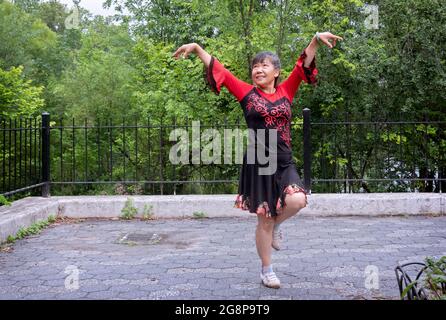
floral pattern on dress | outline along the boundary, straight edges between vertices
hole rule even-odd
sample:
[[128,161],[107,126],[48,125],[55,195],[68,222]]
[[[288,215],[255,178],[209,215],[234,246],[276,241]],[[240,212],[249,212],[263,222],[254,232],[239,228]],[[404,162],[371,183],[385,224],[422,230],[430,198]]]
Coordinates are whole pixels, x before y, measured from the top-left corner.
[[291,103],[286,99],[281,99],[273,103],[261,96],[253,90],[246,98],[245,107],[248,112],[258,112],[264,120],[265,127],[269,129],[277,129],[279,135],[286,145],[291,148],[291,135],[290,131],[291,111]]

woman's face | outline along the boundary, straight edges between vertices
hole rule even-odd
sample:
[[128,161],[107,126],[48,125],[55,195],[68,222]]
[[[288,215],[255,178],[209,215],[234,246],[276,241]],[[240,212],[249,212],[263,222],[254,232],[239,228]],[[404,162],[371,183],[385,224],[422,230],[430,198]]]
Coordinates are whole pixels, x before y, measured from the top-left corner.
[[280,71],[276,69],[272,63],[271,63],[270,59],[266,58],[261,62],[254,64],[252,70],[252,78],[253,84],[259,87],[264,88],[274,85],[275,78],[279,76]]

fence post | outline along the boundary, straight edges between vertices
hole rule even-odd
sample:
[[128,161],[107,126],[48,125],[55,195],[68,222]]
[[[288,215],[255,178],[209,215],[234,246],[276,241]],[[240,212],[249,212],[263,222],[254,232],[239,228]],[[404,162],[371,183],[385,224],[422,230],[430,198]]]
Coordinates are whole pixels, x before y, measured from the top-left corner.
[[310,124],[311,110],[307,108],[303,108],[303,128],[304,150],[304,186],[307,192],[311,195],[311,139]]
[[44,184],[42,187],[42,197],[50,197],[50,115],[47,111],[42,114],[42,152],[41,156],[42,164],[42,181]]

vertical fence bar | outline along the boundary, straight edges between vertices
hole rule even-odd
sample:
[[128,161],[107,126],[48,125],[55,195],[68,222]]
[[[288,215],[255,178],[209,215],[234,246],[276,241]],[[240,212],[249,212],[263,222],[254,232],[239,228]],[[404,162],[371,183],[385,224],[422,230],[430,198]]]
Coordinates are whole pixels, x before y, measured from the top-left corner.
[[[412,164],[412,169],[413,175],[412,173],[412,178],[416,178],[418,177],[416,172],[417,170],[417,161],[414,159],[418,159],[417,154],[415,153],[416,148],[413,146],[415,145],[411,145],[412,153],[411,151],[413,161]],[[411,191],[415,191],[416,189],[418,184],[416,180],[412,180],[411,185],[411,187],[414,189]],[[415,124],[412,128],[412,136],[415,137],[416,137],[416,128]]]
[[[193,126],[189,126],[189,118],[187,115],[185,119],[186,122],[185,129],[191,142],[190,146],[191,148],[189,152],[189,156],[187,170],[187,179],[189,180],[191,176],[192,167],[193,153],[193,136],[191,130],[190,131],[189,127],[193,128],[191,127]],[[190,190],[189,185],[190,187],[190,182],[186,182],[185,184],[186,186],[186,190]]]
[[28,132],[27,123],[27,118],[25,118],[24,121],[25,121],[24,128],[24,181],[24,186],[27,186],[28,184],[28,179],[29,175],[27,172],[27,130]]
[[[40,142],[41,139],[37,139],[37,137],[39,130],[38,125],[38,121],[36,117],[34,120],[34,153],[33,157],[34,161],[33,175],[36,183],[38,183],[40,179],[39,178],[37,174],[37,172],[39,172],[38,167],[39,165],[38,164],[40,157],[39,157],[37,152],[38,148],[38,141]],[[40,153],[40,148],[39,151]]]
[[109,138],[110,156],[110,181],[113,181],[113,150],[112,133],[112,122],[111,118],[108,119],[109,127]]
[[[151,118],[147,117],[147,135],[148,151],[148,155],[147,174],[147,180],[150,181],[151,179],[151,169],[150,171],[151,165],[151,148],[150,129],[150,119]],[[153,193],[153,184],[151,184],[147,187],[152,187],[152,195]]]
[[3,125],[3,152],[2,171],[2,192],[5,192],[6,190],[6,119],[2,119]]
[[[176,165],[174,164],[172,164],[173,172],[173,180],[176,180]],[[176,130],[176,116],[174,116],[173,123],[173,129],[175,133]],[[173,194],[176,195],[176,183],[174,183],[173,188]]]
[[[373,126],[373,132],[374,130],[373,137],[373,143],[376,149],[375,150],[373,158],[374,161],[373,162],[374,178],[378,178],[379,177],[378,162],[378,154],[380,153],[377,141],[379,141],[379,139],[377,139],[377,122],[371,119],[371,121],[374,121]],[[377,182],[375,186],[376,189],[379,193],[381,183],[379,182]]]
[[[429,179],[429,165],[428,161],[429,145],[428,126],[429,126],[428,122],[428,118],[427,111],[424,111],[424,115],[425,127],[425,131],[423,132],[424,136],[424,144],[425,150],[424,154],[425,158],[425,173],[424,190],[422,191],[427,192],[425,191],[432,192],[433,190],[433,181],[430,182],[430,181],[426,179]],[[431,183],[431,186],[432,190],[429,190],[429,186]]]
[[[387,133],[387,169],[384,169],[388,172],[386,172],[386,176],[390,176],[390,172],[392,172],[392,170],[390,170],[390,151],[391,147],[390,134],[390,124],[387,123],[386,125]],[[390,186],[387,182],[386,191],[389,192]]]
[[9,144],[8,142],[9,148],[8,167],[8,191],[11,190],[11,176],[12,176],[11,172],[11,168],[12,142],[12,119],[9,119]]
[[[240,132],[240,117],[237,117],[236,124],[237,132]],[[241,166],[237,166],[237,176],[240,177],[241,171]],[[248,145],[249,143],[249,137],[248,139]],[[243,143],[242,144],[242,149],[243,147]],[[241,140],[243,141],[243,139]]]
[[42,187],[42,197],[50,197],[50,114],[45,111],[42,115],[42,180],[45,184]]
[[307,192],[311,195],[311,122],[310,124],[311,118],[311,110],[306,107],[303,111],[303,125],[304,147],[304,186]]
[[[42,116],[41,118],[40,123],[36,128],[36,132],[38,131],[39,135],[40,134],[38,138],[38,144],[39,144],[37,156],[38,162],[38,169],[36,173],[36,177],[37,175],[38,177],[39,184],[41,181],[42,162],[42,120]],[[38,175],[37,173],[38,171]]]
[[122,128],[123,136],[123,171],[124,179],[123,177],[124,183],[124,187],[126,184],[126,147],[125,130],[125,125],[126,127],[125,121],[125,117],[123,117],[123,124]]
[[101,151],[100,142],[100,120],[98,117],[97,122],[97,136],[98,154],[98,177],[102,177],[101,154],[100,149]]
[[138,179],[138,122],[136,116],[135,117],[135,169],[134,180],[137,181]]
[[[212,131],[216,130],[215,128],[217,128],[218,132],[220,132],[218,129],[222,128],[220,127],[222,126],[217,126],[215,125],[215,121],[216,120],[212,119],[211,124]],[[212,167],[213,176],[213,180],[215,181],[216,180],[216,176],[215,174],[216,170],[216,166],[214,164]],[[213,194],[214,194],[214,186],[215,184],[213,181],[210,185],[210,193]],[[215,152],[216,152],[213,147],[212,149],[213,155],[213,161],[215,161]],[[214,143],[215,136],[213,136],[212,139],[212,143]],[[221,144],[220,147],[219,154],[221,155],[221,150],[222,152]],[[217,163],[219,162],[217,159]],[[220,157],[221,160],[221,156]],[[220,140],[221,142],[221,139]]]
[[[319,157],[320,169],[322,176],[323,179],[326,180],[328,177],[327,170],[326,157],[327,155],[325,149],[325,131],[323,128],[327,125],[325,124],[324,124],[320,127],[322,128],[321,132],[322,134],[320,147],[321,152]],[[322,185],[322,189],[324,193],[328,192],[328,187],[329,189],[330,182],[328,181],[324,181]]]
[[19,128],[15,128],[19,130],[19,170],[18,182],[18,186],[21,187],[22,185],[22,145],[22,117],[20,117],[19,122]]
[[164,179],[163,166],[163,154],[162,156],[163,148],[163,134],[162,136],[163,128],[163,118],[161,118],[160,125],[160,151],[159,155],[160,167],[160,194],[163,195],[163,187],[164,187],[163,183]]
[[[226,141],[225,137],[225,132],[228,127],[227,115],[224,116],[223,139],[224,142],[223,147],[223,164],[226,164],[225,158],[226,156],[226,149],[225,145]],[[231,150],[231,156],[230,154],[231,162],[231,168],[234,162],[236,162],[235,157],[235,147],[233,151],[232,147],[232,143],[233,139],[231,135],[231,142],[230,140]],[[219,176],[222,176],[222,169],[220,168],[218,174],[219,172]],[[235,138],[235,144],[237,147],[237,138]],[[231,184],[228,185],[229,190],[231,190]],[[222,190],[227,190],[226,185],[224,185],[224,189]],[[233,132],[235,131],[230,130]],[[234,158],[233,156],[234,154]]]
[[73,116],[72,123],[72,134],[73,138],[72,141],[72,177],[71,181],[73,182],[76,181],[75,161],[75,127],[75,120]]
[[63,119],[61,116],[59,120],[60,124],[59,132],[60,140],[59,144],[60,148],[60,177],[61,181],[64,181],[63,172]]
[[[334,160],[334,178],[337,179],[338,179],[338,173],[337,154],[337,149],[336,151],[337,143],[337,126],[335,123],[334,128],[334,142],[333,146]],[[336,180],[334,183],[334,187],[331,191],[330,189],[331,193],[334,188],[335,192],[335,194],[338,190],[338,183]]]
[[17,177],[17,119],[14,119],[14,129],[13,127],[14,135],[14,173],[13,186],[14,190],[17,189],[16,179]]
[[348,181],[348,191],[349,193],[353,193],[353,182],[350,180],[353,178],[352,173],[352,168],[353,166],[351,154],[351,127],[350,116],[349,112],[346,112],[347,128],[347,176],[349,180]]
[[29,179],[28,179],[31,184],[34,184],[33,181],[32,167],[33,153],[33,119],[31,118],[29,118],[29,160],[28,167],[29,165],[29,170],[28,175],[29,173]]
[[[439,159],[438,176],[439,182],[438,180],[439,186],[439,193],[441,196],[442,192],[443,180],[442,181],[444,174],[443,176],[444,164],[444,153],[442,152],[442,148],[443,147],[439,146],[439,151],[440,149],[439,155]],[[438,126],[440,130],[437,131],[440,132],[444,132],[446,131],[441,129],[442,125],[443,124],[439,124]],[[440,138],[441,137],[444,135],[440,134]]]
[[33,118],[29,118],[29,157],[29,177],[29,181],[31,184],[35,184],[33,183],[32,166],[32,147],[33,149],[32,134],[33,130],[32,123]]
[[[85,158],[85,168],[84,177],[84,181],[88,182],[88,152],[87,145],[88,141],[87,136],[87,118],[85,118],[84,127],[84,138],[85,150],[84,148],[85,155],[84,160]],[[88,189],[88,184],[87,187]]]
[[34,119],[34,125],[33,129],[34,135],[34,143],[32,143],[32,145],[31,154],[34,149],[34,154],[31,156],[34,163],[34,164],[32,167],[32,172],[31,172],[33,179],[33,183],[37,182],[35,181],[36,163],[36,144],[37,138],[36,140],[37,132],[37,128],[36,130],[37,125],[36,121],[38,120],[35,118]]
[[29,144],[30,142],[29,149],[29,171],[28,176],[29,174],[29,179],[28,181],[32,184],[33,184],[32,173],[32,144],[32,118],[29,118]]
[[[405,163],[403,166],[403,160],[402,147],[403,143],[402,122],[401,114],[400,112],[398,117],[399,121],[398,127],[399,131],[399,147],[398,145],[399,151],[399,159],[398,161],[399,165],[404,173],[406,172],[406,167]],[[407,191],[406,187],[406,181],[402,181],[400,182],[404,187],[404,191]]]
[[203,180],[202,177],[202,167],[201,152],[202,144],[201,139],[202,131],[201,127],[201,123],[199,121],[199,139],[198,143],[199,159],[198,169],[199,179],[199,186],[200,194],[203,194],[203,185],[201,181]]

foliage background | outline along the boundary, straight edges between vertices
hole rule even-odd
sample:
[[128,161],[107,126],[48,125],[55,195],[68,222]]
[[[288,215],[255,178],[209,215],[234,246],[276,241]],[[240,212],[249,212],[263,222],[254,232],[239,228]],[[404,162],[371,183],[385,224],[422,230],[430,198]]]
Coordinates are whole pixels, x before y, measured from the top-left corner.
[[[445,71],[446,5],[442,0],[378,0],[368,3],[357,0],[277,0],[265,1],[243,0],[105,0],[103,6],[115,8],[119,13],[113,17],[94,16],[80,6],[80,20],[77,28],[67,28],[66,19],[74,12],[57,1],[24,0],[8,1],[0,0],[0,111],[3,118],[37,117],[44,111],[50,112],[54,124],[143,123],[155,124],[193,120],[217,124],[243,121],[243,115],[239,105],[225,88],[219,97],[210,92],[203,80],[203,67],[197,57],[176,61],[171,54],[182,44],[196,41],[241,79],[249,81],[249,61],[257,51],[269,50],[277,52],[282,60],[282,79],[286,78],[299,55],[308,44],[316,31],[330,31],[345,38],[332,50],[321,48],[317,55],[319,82],[317,88],[303,84],[295,98],[293,110],[295,159],[300,169],[302,165],[301,128],[302,108],[311,108],[313,122],[336,121],[445,121],[446,76]],[[445,125],[390,126],[382,124],[377,127],[347,126],[336,131],[318,126],[313,127],[313,176],[321,178],[426,178],[445,177]],[[111,133],[105,129],[86,137],[89,153],[82,144],[71,144],[72,134],[66,131],[62,152],[58,155],[59,142],[55,137],[52,156],[52,177],[54,181],[89,180],[160,180],[237,179],[238,166],[173,166],[164,158],[158,159],[159,151],[168,152],[168,129],[141,130],[144,140],[133,133]],[[439,183],[421,181],[413,183],[361,183],[316,185],[314,191],[336,192],[439,191]],[[236,184],[178,184],[165,186],[164,192],[236,192]],[[52,193],[114,193],[117,187],[91,184],[82,188],[62,187]],[[380,11],[378,29],[366,28],[365,5],[376,5]],[[146,184],[137,189],[144,193],[160,193],[160,184]],[[112,152],[101,154],[98,142],[104,146],[112,141]],[[389,151],[398,150],[398,157],[388,157]],[[137,145],[141,152],[139,158],[134,155]],[[113,172],[109,173],[114,156]]]

